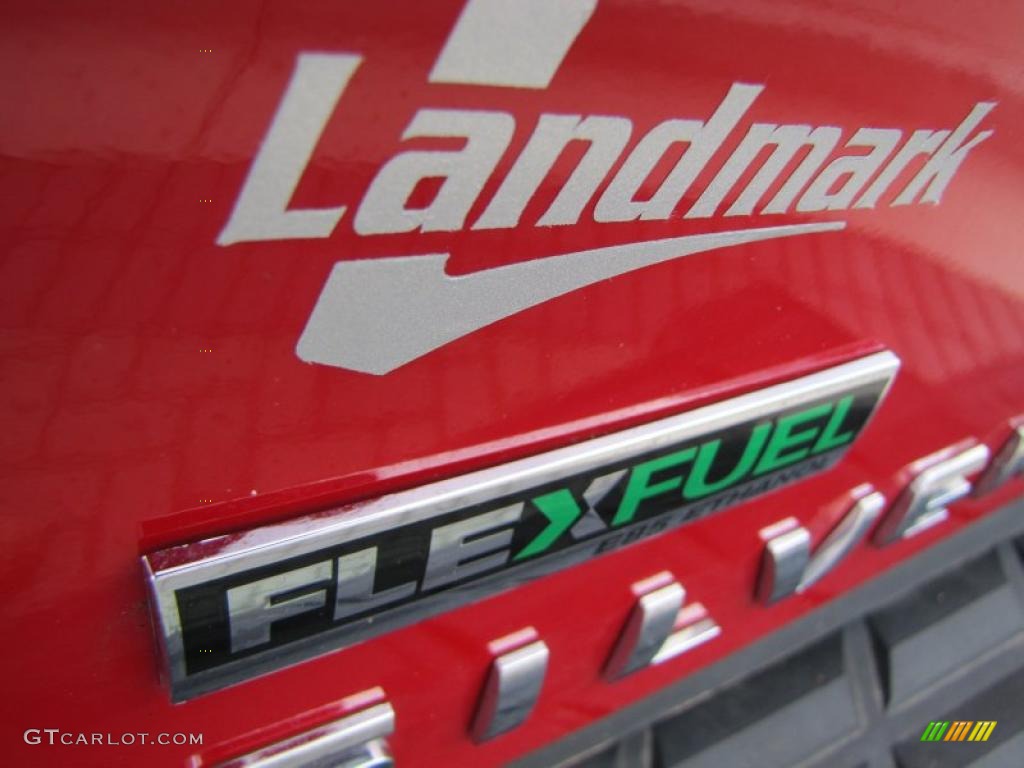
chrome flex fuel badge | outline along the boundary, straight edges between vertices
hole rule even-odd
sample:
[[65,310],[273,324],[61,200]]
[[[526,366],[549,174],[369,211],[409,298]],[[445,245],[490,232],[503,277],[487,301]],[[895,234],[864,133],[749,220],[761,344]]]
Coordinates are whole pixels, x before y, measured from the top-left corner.
[[882,351],[859,360],[678,415],[521,460],[294,521],[164,550],[144,557],[175,698],[185,698],[361,640],[711,514],[823,470],[837,462],[867,424],[899,366],[896,356]]

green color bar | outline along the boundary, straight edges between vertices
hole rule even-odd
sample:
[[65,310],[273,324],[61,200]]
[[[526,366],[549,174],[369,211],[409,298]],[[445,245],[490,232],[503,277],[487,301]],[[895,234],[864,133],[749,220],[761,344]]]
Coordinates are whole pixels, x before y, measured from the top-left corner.
[[949,726],[949,721],[931,721],[920,738],[921,742],[928,741],[937,741],[941,740]]

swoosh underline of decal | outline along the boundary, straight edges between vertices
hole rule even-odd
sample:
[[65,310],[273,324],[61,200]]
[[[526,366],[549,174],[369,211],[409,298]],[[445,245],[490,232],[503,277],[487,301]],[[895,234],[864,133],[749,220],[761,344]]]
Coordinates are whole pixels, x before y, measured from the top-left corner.
[[841,230],[847,223],[842,221],[748,229],[690,235],[603,247],[549,256],[457,276],[446,274],[445,267],[450,254],[440,253],[346,261],[335,263],[296,347],[296,354],[304,361],[380,375],[385,374],[448,343],[516,313],[600,281],[649,266],[695,254],[748,243]]

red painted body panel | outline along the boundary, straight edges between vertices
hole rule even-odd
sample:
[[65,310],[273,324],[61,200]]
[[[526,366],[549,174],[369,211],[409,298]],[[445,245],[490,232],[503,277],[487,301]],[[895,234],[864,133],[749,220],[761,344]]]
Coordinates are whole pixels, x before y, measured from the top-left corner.
[[[1024,64],[1021,5],[917,2],[633,3],[604,0],[545,91],[429,84],[426,77],[462,6],[458,0],[426,3],[94,3],[63,8],[13,1],[0,11],[3,119],[0,130],[0,477],[5,678],[3,748],[13,765],[177,765],[252,731],[277,727],[367,688],[382,686],[398,715],[392,746],[399,765],[497,765],[573,731],[745,645],[957,530],[1021,492],[1019,481],[984,499],[959,503],[943,526],[883,550],[864,545],[810,592],[767,609],[752,602],[761,527],[794,514],[819,538],[840,518],[851,488],[870,481],[892,499],[906,481],[909,462],[971,437],[997,448],[1024,407],[1024,140]],[[138,558],[141,553],[482,467],[760,387],[880,348],[896,351],[904,365],[879,415],[838,468],[741,507],[340,652],[175,706],[161,685]],[[351,216],[378,168],[397,151],[431,142],[400,142],[402,131],[420,107],[503,110],[517,119],[513,144],[470,214],[478,217],[542,112],[629,115],[637,137],[672,116],[707,119],[733,81],[768,84],[746,120],[856,127],[955,127],[979,100],[999,102],[985,123],[996,134],[972,152],[938,204],[844,211],[845,231],[710,252],[617,277],[508,318],[381,377],[304,363],[293,349],[332,264],[343,259],[451,251],[450,271],[464,273],[572,250],[735,227],[728,219],[595,224],[587,209],[576,227],[534,227],[573,165],[565,155],[515,230],[356,236]],[[319,240],[215,245],[300,51],[360,52],[366,60],[346,90],[293,200],[294,207],[350,206],[332,237]],[[598,673],[631,605],[630,583],[664,569],[671,570],[723,627],[722,637],[669,663],[610,685]],[[531,624],[552,649],[549,675],[538,708],[525,727],[479,747],[466,732],[487,669],[487,642]],[[202,732],[205,746],[26,746],[21,733],[31,727],[87,732]],[[839,219],[827,214],[757,217],[757,225]]]

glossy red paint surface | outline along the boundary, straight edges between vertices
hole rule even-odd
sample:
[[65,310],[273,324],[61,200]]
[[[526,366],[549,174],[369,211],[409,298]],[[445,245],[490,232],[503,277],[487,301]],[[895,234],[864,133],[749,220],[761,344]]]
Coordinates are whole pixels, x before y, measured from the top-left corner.
[[[752,602],[761,527],[794,514],[819,538],[841,517],[851,488],[869,481],[892,499],[914,460],[971,437],[998,448],[1010,418],[1024,412],[1024,146],[1023,9],[1011,2],[987,4],[983,14],[960,3],[629,3],[603,0],[545,91],[430,84],[426,77],[462,6],[459,0],[426,3],[95,3],[63,8],[13,1],[0,12],[0,53],[7,75],[0,84],[0,376],[5,692],[2,698],[3,748],[13,765],[177,765],[329,707],[352,693],[381,685],[398,714],[393,746],[399,765],[490,765],[522,755],[735,651],[1020,494],[1018,482],[984,499],[956,504],[948,524],[885,549],[863,546],[810,592],[765,610]],[[885,347],[902,357],[903,369],[876,420],[837,469],[739,508],[352,648],[175,706],[159,683],[139,553],[486,466],[763,386]],[[733,81],[768,84],[745,120],[818,125],[939,128],[956,126],[980,100],[1000,103],[984,123],[996,133],[972,152],[938,204],[816,214],[595,225],[588,208],[577,227],[534,227],[574,164],[564,155],[515,230],[356,236],[351,214],[380,166],[396,152],[431,142],[400,142],[402,130],[421,107],[503,110],[518,121],[512,145],[469,216],[478,217],[542,112],[629,115],[637,138],[672,116],[706,119]],[[721,229],[844,219],[845,231],[710,252],[608,280],[506,319],[381,377],[303,363],[293,349],[330,268],[337,260],[451,251],[450,271],[464,273],[566,251]],[[292,202],[294,207],[350,206],[331,238],[321,240],[215,245],[301,51],[359,52],[366,58],[344,94]],[[630,583],[668,568],[722,625],[722,637],[666,664],[610,685],[598,675],[631,604]],[[489,640],[533,625],[551,648],[550,672],[538,708],[524,727],[479,747],[466,734],[487,669]],[[21,734],[31,727],[90,733],[202,732],[204,747],[27,745]]]

